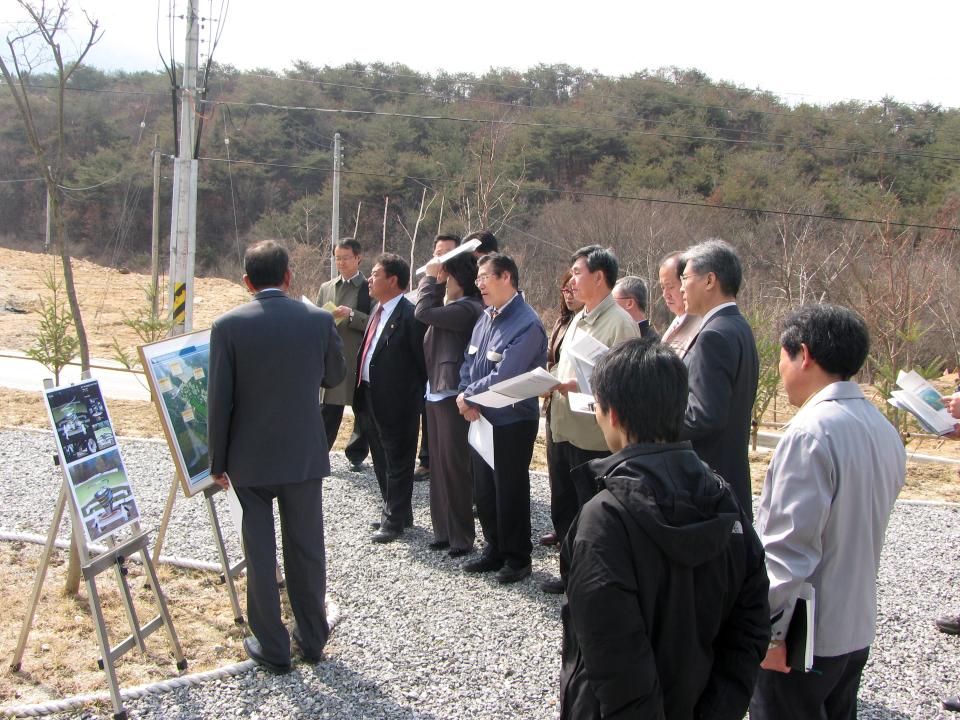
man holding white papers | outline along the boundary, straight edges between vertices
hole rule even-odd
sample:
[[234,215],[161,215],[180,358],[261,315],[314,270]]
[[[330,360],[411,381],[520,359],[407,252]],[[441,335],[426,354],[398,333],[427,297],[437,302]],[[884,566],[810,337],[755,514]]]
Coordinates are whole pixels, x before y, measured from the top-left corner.
[[494,464],[492,468],[476,452],[471,451],[478,516],[486,543],[482,556],[463,565],[463,571],[471,573],[496,572],[496,580],[501,583],[518,582],[531,573],[530,483],[529,468],[538,427],[539,413],[536,397],[521,400],[507,407],[493,408],[471,404],[470,398],[485,391],[492,385],[544,365],[546,358],[546,332],[537,314],[518,293],[519,279],[517,266],[510,257],[493,253],[480,258],[476,284],[487,307],[474,328],[461,371],[457,405],[462,415],[471,423],[486,421],[492,425]]
[[[331,311],[337,324],[336,328],[343,344],[344,357],[348,359],[346,378],[334,388],[322,391],[322,412],[328,447],[332,449],[340,427],[345,406],[353,403],[354,390],[357,384],[355,367],[353,361],[360,347],[372,305],[366,279],[361,272],[362,249],[360,243],[353,238],[345,238],[336,244],[334,255],[338,276],[322,284],[318,295],[317,304]],[[368,444],[356,424],[344,452],[354,471],[362,471],[362,463],[368,452]]]
[[[575,297],[585,305],[571,320],[564,339],[565,349],[555,367],[550,370],[560,383],[552,392],[550,417],[551,447],[547,450],[551,493],[551,518],[560,542],[579,510],[596,492],[594,480],[586,470],[585,463],[608,456],[610,451],[594,415],[572,410],[568,392],[590,394],[592,390],[577,379],[576,364],[577,348],[585,344],[586,336],[595,340],[590,346],[602,351],[597,344],[610,348],[624,340],[641,336],[638,325],[614,299],[612,292],[618,277],[618,260],[611,250],[592,245],[579,249],[571,258],[571,283]],[[559,593],[564,590],[559,580],[549,580],[540,585],[545,592]]]
[[[774,452],[762,490],[756,525],[765,549],[770,586],[769,599],[773,637],[750,706],[751,720],[829,719],[855,718],[860,677],[875,635],[877,570],[889,517],[905,478],[905,452],[899,434],[850,379],[861,368],[869,349],[869,334],[862,318],[847,308],[834,305],[812,305],[801,308],[788,318],[781,336],[780,372],[790,403],[799,408]],[[814,589],[814,661],[811,673],[789,671],[785,642],[802,584],[809,583]]]

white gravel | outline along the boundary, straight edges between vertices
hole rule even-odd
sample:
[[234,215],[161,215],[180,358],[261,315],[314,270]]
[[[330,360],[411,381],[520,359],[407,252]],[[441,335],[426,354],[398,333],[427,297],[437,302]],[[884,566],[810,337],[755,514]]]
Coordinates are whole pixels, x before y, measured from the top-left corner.
[[[377,518],[378,492],[372,470],[360,475],[349,472],[341,455],[333,455],[334,475],[324,483],[329,587],[343,614],[328,646],[326,660],[315,666],[297,664],[292,674],[278,677],[259,671],[126,703],[132,718],[471,718],[547,719],[556,717],[560,640],[559,599],[539,592],[538,582],[557,572],[557,551],[534,546],[533,578],[503,588],[488,577],[463,575],[459,561],[425,547],[431,539],[426,482],[414,485],[415,527],[394,543],[384,546],[370,544],[368,522]],[[878,634],[861,688],[860,716],[869,720],[950,717],[940,710],[941,695],[960,692],[960,638],[938,634],[931,621],[937,614],[960,610],[959,507],[899,503],[892,520],[881,570]],[[54,449],[49,434],[4,429],[0,434],[0,475],[7,500],[0,508],[0,530],[46,533],[62,476],[50,461]],[[174,470],[163,442],[121,439],[121,446],[145,524],[155,532]],[[201,499],[178,497],[163,554],[213,561],[217,560]],[[535,536],[549,528],[549,492],[545,476],[533,476],[533,527]],[[220,513],[231,552],[237,554],[239,545],[225,509]],[[0,593],[27,592],[25,588],[4,588]],[[223,613],[230,613],[224,590]]]

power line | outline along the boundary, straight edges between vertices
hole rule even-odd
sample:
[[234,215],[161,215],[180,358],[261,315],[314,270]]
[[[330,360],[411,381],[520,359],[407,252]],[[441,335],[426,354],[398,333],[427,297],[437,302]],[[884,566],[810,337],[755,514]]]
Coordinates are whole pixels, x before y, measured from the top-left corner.
[[[609,133],[624,133],[621,129],[561,123],[549,123],[519,120],[487,119],[406,113],[340,108],[326,108],[306,106],[290,106],[259,102],[253,103],[225,100],[205,101],[216,106],[261,108],[288,111],[303,111],[336,114],[386,117],[432,121],[447,121],[474,124],[495,124],[550,129],[571,129]],[[910,152],[898,150],[848,146],[817,145],[799,142],[795,145],[797,149],[855,153],[944,160],[960,162],[960,157]],[[789,143],[781,142],[712,137],[708,136],[658,132],[633,128],[630,132],[641,135],[673,139],[730,144],[744,146],[755,145],[779,149],[791,147]]]
[[[899,227],[905,228],[948,231],[954,233],[960,233],[960,227],[901,222],[887,220],[830,215],[797,211],[710,203],[685,200],[675,200],[651,197],[618,194],[618,195],[579,190],[569,190],[537,186],[528,189],[520,188],[520,192],[534,192],[575,197],[589,197],[607,199],[637,201],[749,213],[786,216],[842,222],[848,222]],[[473,181],[457,179],[420,177],[367,171],[354,171],[342,169],[343,174],[379,177],[414,181],[420,183],[454,184],[472,186],[477,184]],[[332,171],[332,167],[321,167],[247,160],[242,160],[211,157],[198,157],[199,160],[217,162],[307,170],[326,173]]]

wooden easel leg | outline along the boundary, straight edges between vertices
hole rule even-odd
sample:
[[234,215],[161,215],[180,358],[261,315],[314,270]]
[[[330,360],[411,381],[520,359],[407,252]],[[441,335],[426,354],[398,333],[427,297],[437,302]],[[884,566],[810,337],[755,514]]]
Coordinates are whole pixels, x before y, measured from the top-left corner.
[[173,507],[177,494],[179,479],[175,473],[169,490],[160,525],[158,529],[156,543],[154,548],[153,559],[154,564],[159,564],[159,559],[167,530]]
[[54,548],[66,501],[65,489],[61,483],[61,487],[53,517],[35,579],[27,614],[24,619],[19,638],[10,667],[15,672],[20,670],[27,640],[32,626],[52,552]]
[[110,694],[114,710],[114,719],[119,720],[127,717],[126,712],[123,706],[115,670],[113,656],[96,585],[95,577],[91,575],[86,578],[89,605],[94,618],[94,625],[101,651],[101,658],[100,663],[107,676]]
[[164,597],[161,591],[159,582],[154,565],[151,561],[148,553],[145,549],[140,552],[150,578],[150,584],[162,618],[169,641],[174,651],[177,669],[181,671],[187,668],[187,662],[184,656]]
[[244,618],[240,605],[228,556],[225,547],[221,528],[212,497],[219,489],[215,487],[204,490],[204,498],[222,570],[222,576],[227,587],[234,614],[235,624],[244,624]]

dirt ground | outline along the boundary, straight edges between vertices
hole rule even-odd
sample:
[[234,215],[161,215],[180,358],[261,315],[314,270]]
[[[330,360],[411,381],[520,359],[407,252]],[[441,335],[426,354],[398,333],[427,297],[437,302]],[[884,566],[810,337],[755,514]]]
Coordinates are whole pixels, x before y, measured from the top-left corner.
[[[5,704],[26,704],[108,689],[105,673],[96,665],[100,654],[84,584],[79,595],[70,598],[63,593],[67,552],[56,551],[47,573],[42,596],[27,643],[20,672],[0,672],[0,695]],[[245,659],[242,641],[248,628],[235,625],[225,590],[215,573],[160,566],[157,571],[188,666],[186,673],[208,670]],[[0,616],[0,646],[6,659],[12,656],[19,635],[42,550],[40,544],[0,542],[0,586],[24,588],[23,592],[4,595],[4,611]],[[116,668],[121,688],[177,677],[173,651],[162,628],[147,637],[145,655],[133,649],[117,661]],[[120,597],[119,586],[109,574],[104,574],[97,583],[112,644],[116,644],[130,633]],[[152,592],[145,587],[145,572],[140,564],[130,561],[128,578],[141,626],[159,614]],[[245,580],[241,576],[238,589],[242,596]]]

